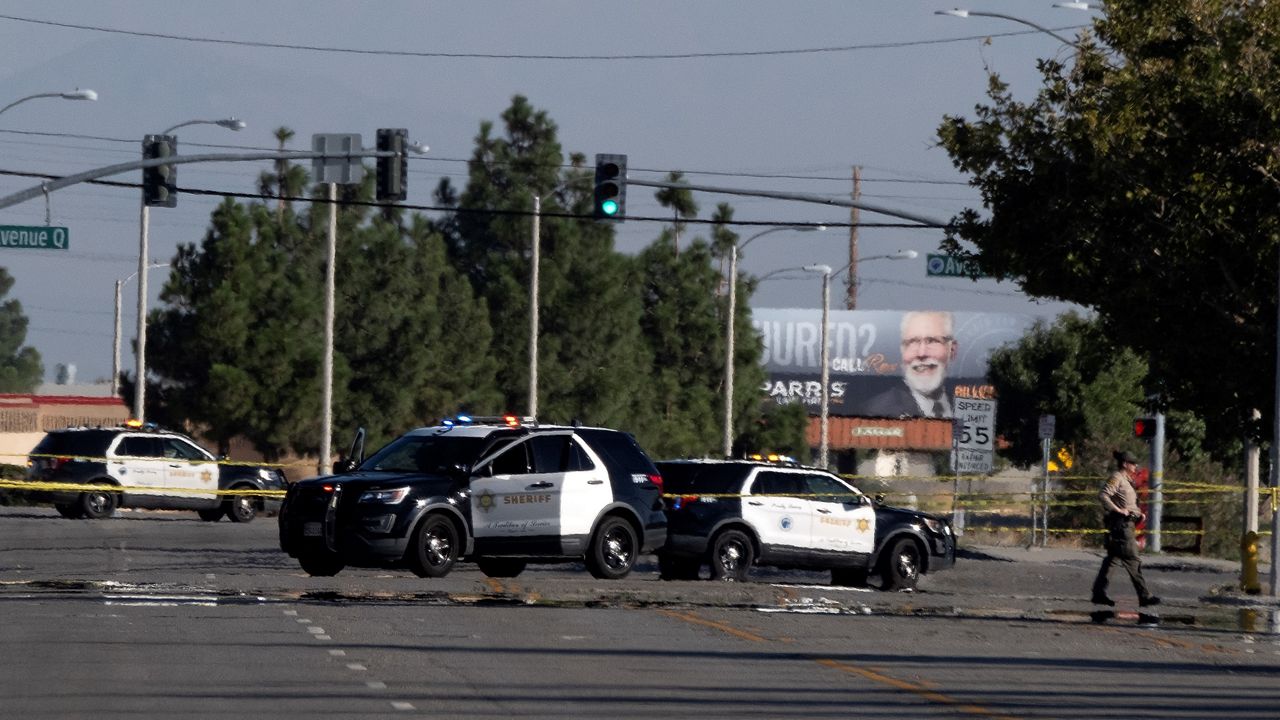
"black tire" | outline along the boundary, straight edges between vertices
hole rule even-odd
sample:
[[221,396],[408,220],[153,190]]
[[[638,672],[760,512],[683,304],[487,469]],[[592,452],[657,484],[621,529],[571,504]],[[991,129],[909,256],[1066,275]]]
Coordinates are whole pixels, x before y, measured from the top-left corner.
[[73,504],[55,503],[54,507],[61,516],[68,519],[78,519],[82,517],[79,504]]
[[585,559],[586,567],[594,578],[611,580],[621,579],[630,573],[636,562],[640,547],[636,530],[626,519],[615,515],[606,517],[600,523],[590,542]]
[[883,590],[890,591],[914,589],[918,582],[922,564],[922,554],[919,544],[911,538],[899,538],[891,547],[889,552],[881,560],[880,573],[883,583]]
[[105,519],[114,514],[118,501],[118,493],[108,489],[110,485],[106,483],[94,483],[97,487],[93,490],[81,493],[78,502],[78,509],[80,516],[89,519]]
[[461,546],[461,535],[456,525],[447,517],[439,513],[432,513],[421,521],[413,535],[406,556],[408,566],[418,577],[433,578],[443,577],[451,571],[460,556]]
[[200,519],[206,522],[217,522],[221,519],[225,512],[224,507],[220,506],[219,507],[210,509],[201,509],[196,511]]
[[709,553],[709,562],[712,580],[745,582],[754,559],[754,548],[750,538],[741,530],[729,529],[718,534],[713,541]]
[[832,574],[832,585],[838,586],[855,587],[863,587],[867,586],[868,572],[865,568],[833,568],[831,572]]
[[488,577],[499,578],[513,578],[523,572],[527,565],[526,561],[517,559],[501,558],[483,558],[475,560],[482,573]]
[[699,559],[672,555],[660,552],[658,556],[659,574],[661,580],[698,580],[701,564]]
[[324,577],[331,577],[336,575],[345,567],[345,563],[339,555],[324,549],[309,549],[299,553],[297,558],[302,569],[311,576]]
[[[226,515],[235,523],[249,523],[256,517],[257,511],[258,498],[246,495],[233,495],[223,502],[223,509]],[[233,490],[247,490],[252,488],[246,487],[238,487]]]

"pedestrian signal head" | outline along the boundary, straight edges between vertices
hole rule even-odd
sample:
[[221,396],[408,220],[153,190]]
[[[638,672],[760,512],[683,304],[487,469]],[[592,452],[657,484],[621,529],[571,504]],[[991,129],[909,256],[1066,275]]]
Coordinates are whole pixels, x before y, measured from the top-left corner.
[[1156,433],[1156,422],[1155,418],[1149,417],[1141,417],[1134,420],[1134,437],[1144,439],[1150,439],[1154,437]]

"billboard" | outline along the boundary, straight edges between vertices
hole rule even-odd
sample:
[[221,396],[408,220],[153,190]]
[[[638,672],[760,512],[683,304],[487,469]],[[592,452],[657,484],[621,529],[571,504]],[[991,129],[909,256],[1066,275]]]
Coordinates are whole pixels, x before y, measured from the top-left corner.
[[[829,378],[829,414],[856,417],[954,417],[955,397],[990,398],[993,394],[987,379],[987,361],[993,349],[1018,341],[1033,325],[1037,317],[1019,314],[931,311],[854,311],[830,311],[828,332]],[[821,309],[752,309],[753,326],[763,340],[762,362],[769,377],[763,389],[768,397],[779,404],[802,402],[816,415],[820,409]]]

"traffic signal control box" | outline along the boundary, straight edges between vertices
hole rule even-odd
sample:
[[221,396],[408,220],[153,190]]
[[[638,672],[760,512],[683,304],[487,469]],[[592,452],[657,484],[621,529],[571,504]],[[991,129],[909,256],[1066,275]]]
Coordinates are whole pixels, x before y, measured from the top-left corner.
[[627,156],[616,154],[596,154],[596,162],[593,207],[593,218],[598,219],[613,219],[620,220],[625,217],[626,174]]
[[[177,202],[176,165],[161,165],[143,169],[143,201],[147,207],[175,207]],[[145,135],[143,142],[143,160],[149,160],[166,158],[176,155],[176,136],[168,135]]]

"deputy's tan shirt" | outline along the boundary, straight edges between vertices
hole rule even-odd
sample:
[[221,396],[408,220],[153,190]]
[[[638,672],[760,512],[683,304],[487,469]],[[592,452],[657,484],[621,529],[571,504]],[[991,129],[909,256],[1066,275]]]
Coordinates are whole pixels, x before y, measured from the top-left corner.
[[1118,470],[1112,474],[1100,493],[1099,497],[1104,511],[1118,513],[1123,515],[1142,514],[1137,502],[1137,495],[1133,484],[1128,475],[1122,470]]

